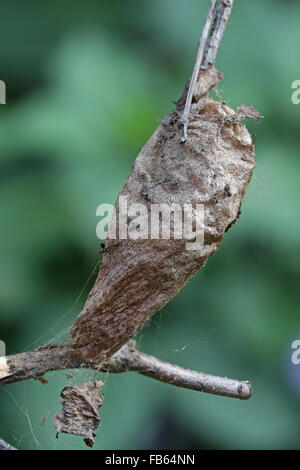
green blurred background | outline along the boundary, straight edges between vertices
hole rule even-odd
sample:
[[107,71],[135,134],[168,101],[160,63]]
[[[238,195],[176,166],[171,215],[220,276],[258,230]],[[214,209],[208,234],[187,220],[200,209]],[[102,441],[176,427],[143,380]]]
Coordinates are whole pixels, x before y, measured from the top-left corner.
[[[0,106],[0,179],[1,235],[0,338],[6,342],[8,354],[29,350],[54,338],[60,340],[78,314],[95,279],[97,262],[96,207],[102,202],[113,203],[129,173],[136,156],[163,116],[172,108],[192,70],[198,39],[209,2],[202,0],[117,0],[79,1],[53,0],[49,2],[13,0],[1,3],[0,79],[7,85],[7,104]],[[186,367],[253,381],[254,397],[245,402],[180,389],[131,373],[116,376],[99,374],[105,381],[105,397],[95,449],[285,449],[300,448],[300,368],[291,364],[291,342],[300,338],[299,287],[300,236],[299,199],[300,192],[299,125],[300,106],[291,103],[291,83],[300,78],[299,41],[300,2],[288,0],[236,0],[216,65],[226,76],[218,88],[221,97],[232,107],[251,102],[265,117],[264,122],[248,124],[251,132],[256,134],[257,167],[244,203],[240,222],[227,234],[220,250],[178,296],[155,316],[139,336],[139,342],[144,351]],[[61,435],[56,439],[51,417],[60,410],[60,392],[63,387],[96,376],[90,372],[74,372],[70,378],[64,371],[48,374],[49,385],[34,381],[10,385],[0,390],[0,436],[21,449],[85,449],[83,438]]]

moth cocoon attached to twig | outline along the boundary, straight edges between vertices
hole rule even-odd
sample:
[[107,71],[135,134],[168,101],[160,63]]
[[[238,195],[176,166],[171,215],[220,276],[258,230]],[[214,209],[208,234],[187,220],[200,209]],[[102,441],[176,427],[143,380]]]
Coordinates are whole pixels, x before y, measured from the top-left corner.
[[187,239],[124,239],[117,234],[116,239],[107,238],[100,272],[83,309],[72,327],[70,345],[81,352],[85,357],[94,361],[103,361],[116,351],[140,330],[152,314],[161,308],[182,289],[185,285],[205,264],[210,256],[218,250],[225,232],[236,222],[240,215],[241,204],[255,166],[255,152],[251,136],[241,120],[249,116],[258,120],[259,114],[252,107],[243,105],[235,112],[226,105],[209,98],[206,94],[222,77],[212,66],[200,75],[200,91],[195,91],[186,143],[180,144],[180,118],[183,108],[184,96],[178,101],[176,110],[167,115],[137,157],[132,172],[119,195],[116,205],[116,215],[120,212],[119,202],[126,196],[128,204],[143,204],[148,210],[150,223],[152,204],[202,205],[204,209],[203,244],[196,250],[186,248]]

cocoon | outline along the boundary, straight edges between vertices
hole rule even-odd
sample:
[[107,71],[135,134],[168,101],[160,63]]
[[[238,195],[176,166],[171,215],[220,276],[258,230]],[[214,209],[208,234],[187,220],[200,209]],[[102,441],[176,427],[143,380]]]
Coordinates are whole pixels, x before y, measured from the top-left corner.
[[95,361],[104,361],[138,332],[153,313],[160,309],[185,286],[188,281],[204,266],[210,256],[218,250],[225,232],[239,219],[241,204],[255,166],[254,144],[248,131],[241,121],[248,116],[257,119],[261,116],[250,106],[241,106],[235,112],[226,105],[213,100],[205,94],[210,89],[213,69],[209,69],[201,80],[202,93],[195,93],[188,129],[187,143],[180,143],[181,127],[180,118],[185,95],[178,101],[176,109],[166,116],[137,157],[132,171],[119,195],[116,205],[116,212],[118,216],[120,196],[127,197],[128,204],[141,203],[149,210],[149,223],[151,204],[204,205],[204,243],[197,250],[187,250],[185,239],[121,239],[118,233],[116,239],[107,238],[101,267],[96,281],[80,314],[72,327],[70,344],[88,359]]

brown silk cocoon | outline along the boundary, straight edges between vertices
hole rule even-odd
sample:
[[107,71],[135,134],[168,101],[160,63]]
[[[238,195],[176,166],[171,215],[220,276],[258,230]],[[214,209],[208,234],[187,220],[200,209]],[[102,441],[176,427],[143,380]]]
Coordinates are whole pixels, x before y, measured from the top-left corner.
[[[127,196],[128,204],[141,203],[150,210],[151,204],[193,204],[204,204],[204,244],[199,250],[187,250],[185,239],[155,240],[117,240],[107,239],[100,272],[83,309],[72,327],[70,345],[81,352],[88,359],[101,361],[115,352],[142,328],[147,319],[183,289],[185,285],[206,263],[209,257],[219,249],[225,232],[239,218],[241,204],[255,166],[255,154],[252,139],[247,129],[241,122],[247,116],[258,120],[259,114],[250,106],[242,106],[235,112],[227,106],[196,92],[188,128],[188,141],[181,145],[180,113],[183,99],[179,100],[176,110],[167,115],[139,154],[133,166],[133,170],[119,196]],[[202,89],[209,90],[212,86],[201,83]],[[215,75],[213,67],[206,75]],[[115,210],[118,216],[118,200]]]

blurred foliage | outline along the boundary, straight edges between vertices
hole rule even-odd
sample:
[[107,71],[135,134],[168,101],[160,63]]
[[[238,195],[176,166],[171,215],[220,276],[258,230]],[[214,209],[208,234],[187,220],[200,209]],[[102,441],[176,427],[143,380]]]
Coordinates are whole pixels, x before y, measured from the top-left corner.
[[[61,341],[79,311],[95,278],[97,268],[96,207],[103,202],[114,203],[139,150],[178,97],[192,69],[196,46],[208,2],[171,0],[85,1],[20,2],[13,0],[2,5],[0,19],[3,40],[0,45],[1,78],[7,84],[7,105],[0,107],[0,180],[1,231],[0,338],[7,343],[7,353],[20,352],[55,338]],[[291,104],[291,83],[300,77],[298,54],[300,5],[298,1],[240,0],[236,2],[216,65],[226,74],[218,92],[232,107],[251,102],[265,117],[264,122],[248,124],[252,133],[257,134],[257,169],[244,203],[240,222],[227,234],[221,249],[179,295],[155,316],[139,336],[139,342],[145,351],[181,365],[217,374],[252,380],[255,395],[249,402],[242,402],[175,388],[134,374],[105,376],[105,398],[96,447],[110,449],[200,449],[299,448],[300,369],[291,365],[291,344],[300,334],[299,303],[300,224],[299,213],[299,107]],[[79,382],[92,373],[74,373],[68,380],[65,372],[48,373],[49,385],[34,381],[12,385],[1,390],[0,436],[19,448],[68,449],[85,447],[82,439],[63,435],[56,440],[51,418],[60,408],[59,393],[65,385]],[[40,425],[43,415],[47,424]]]

